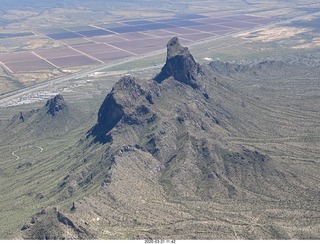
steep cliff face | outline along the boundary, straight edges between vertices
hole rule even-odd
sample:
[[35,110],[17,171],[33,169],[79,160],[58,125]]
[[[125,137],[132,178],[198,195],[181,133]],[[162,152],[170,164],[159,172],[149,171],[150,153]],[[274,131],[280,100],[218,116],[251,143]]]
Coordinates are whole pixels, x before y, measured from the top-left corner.
[[101,106],[98,113],[98,119],[96,125],[87,132],[87,137],[94,136],[94,141],[102,143],[110,142],[112,139],[110,131],[118,125],[140,125],[149,119],[151,113],[148,108],[152,103],[151,95],[146,92],[139,83],[141,82],[137,78],[130,76],[123,76],[113,88],[104,101]]
[[167,57],[166,62],[160,73],[155,77],[155,81],[159,83],[172,76],[176,80],[191,86],[193,88],[197,88],[198,84],[195,82],[197,78],[201,72],[201,68],[199,64],[195,62],[194,58],[190,53],[187,47],[183,47],[180,45],[178,37],[174,37],[167,43]]
[[113,90],[106,98],[103,103],[99,110],[98,117],[98,121],[96,125],[88,132],[88,135],[92,135],[95,139],[95,141],[98,141],[102,143],[106,143],[106,142],[111,140],[111,139],[110,135],[109,138],[107,135],[116,125],[122,118],[124,114],[124,112],[121,105],[117,103],[114,97]]

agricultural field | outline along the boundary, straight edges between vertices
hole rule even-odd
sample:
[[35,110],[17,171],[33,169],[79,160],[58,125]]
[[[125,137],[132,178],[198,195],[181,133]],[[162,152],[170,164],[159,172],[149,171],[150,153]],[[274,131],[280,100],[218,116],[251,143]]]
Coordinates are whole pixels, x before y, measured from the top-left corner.
[[[94,3],[89,7],[84,4],[77,8],[78,1],[73,1],[69,3],[73,10],[67,10],[62,3],[54,8],[40,4],[40,12],[31,8],[27,12],[21,8],[13,9],[15,4],[7,3],[8,10],[3,10],[7,13],[2,16],[4,25],[0,33],[1,41],[0,66],[7,73],[8,78],[2,77],[3,81],[9,83],[8,79],[18,80],[27,87],[31,84],[39,84],[48,80],[38,73],[46,73],[46,77],[50,79],[61,77],[81,70],[94,68],[103,65],[108,66],[116,60],[125,60],[131,57],[139,57],[153,52],[164,51],[164,43],[173,36],[178,36],[183,44],[190,44],[203,40],[222,38],[226,35],[233,35],[246,30],[259,28],[270,24],[274,24],[285,19],[277,14],[281,5],[264,7],[265,2],[261,1],[261,5],[253,6],[237,1],[227,1],[223,6],[210,4],[205,1],[195,4],[190,8],[188,1],[179,1],[169,7],[164,3],[160,3],[156,6],[149,1],[140,1],[134,4],[141,4],[141,11],[119,11],[119,7],[123,3],[116,3],[108,7],[108,12],[101,11],[105,3]],[[288,13],[286,18],[308,13],[297,9]],[[19,89],[13,83],[1,93]],[[136,6],[132,3],[125,3],[128,10]],[[142,11],[152,7],[152,11]],[[26,17],[19,20],[18,15]]]

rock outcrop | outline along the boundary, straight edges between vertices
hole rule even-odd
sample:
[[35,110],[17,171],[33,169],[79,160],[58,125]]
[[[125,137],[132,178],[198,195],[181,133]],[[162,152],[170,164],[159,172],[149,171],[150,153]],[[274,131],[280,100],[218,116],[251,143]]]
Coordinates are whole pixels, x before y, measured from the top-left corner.
[[55,116],[59,111],[68,109],[67,103],[65,101],[62,95],[59,94],[52,98],[53,99],[48,100],[45,106],[47,114],[49,114],[53,116]]
[[20,137],[23,136],[26,138],[31,137],[35,137],[39,138],[44,136],[45,137],[59,136],[78,127],[81,122],[88,119],[84,113],[73,105],[68,104],[65,100],[62,95],[59,94],[46,101],[46,102],[42,107],[28,111],[22,111],[13,117],[6,126],[11,133],[6,133],[7,138],[2,138],[5,140],[11,140],[18,136]]
[[174,37],[167,43],[167,55],[166,62],[160,73],[154,78],[159,84],[168,78],[172,77],[176,80],[191,86],[193,88],[198,88],[198,83],[197,85],[196,80],[201,71],[201,67],[194,59],[187,47],[184,47],[180,45],[178,37]]
[[92,135],[95,139],[95,141],[100,141],[98,142],[104,143],[110,140],[112,138],[107,136],[107,133],[112,130],[111,129],[115,127],[118,122],[120,121],[124,114],[123,109],[122,111],[122,106],[117,103],[114,97],[112,91],[106,98],[100,108],[98,114],[98,119],[97,123],[88,133],[88,135]]
[[139,83],[138,79],[132,76],[124,76],[115,85],[112,90],[107,96],[103,102],[99,110],[97,123],[92,129],[88,131],[87,136],[93,136],[96,142],[105,143],[112,140],[111,134],[109,133],[120,121],[122,124],[133,125],[138,125],[144,123],[144,121],[150,119],[153,115],[148,107],[152,102],[152,98],[150,94],[146,93]]

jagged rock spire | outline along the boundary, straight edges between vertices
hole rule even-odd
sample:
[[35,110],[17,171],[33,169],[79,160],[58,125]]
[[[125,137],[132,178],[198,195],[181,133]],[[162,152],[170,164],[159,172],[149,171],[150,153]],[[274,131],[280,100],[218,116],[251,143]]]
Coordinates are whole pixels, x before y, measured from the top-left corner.
[[159,74],[153,79],[159,83],[172,76],[176,80],[189,85],[194,88],[198,88],[198,84],[195,83],[196,78],[200,72],[201,69],[199,64],[195,62],[194,58],[189,51],[187,47],[184,47],[180,45],[178,37],[174,37],[167,43],[167,56],[166,63]]

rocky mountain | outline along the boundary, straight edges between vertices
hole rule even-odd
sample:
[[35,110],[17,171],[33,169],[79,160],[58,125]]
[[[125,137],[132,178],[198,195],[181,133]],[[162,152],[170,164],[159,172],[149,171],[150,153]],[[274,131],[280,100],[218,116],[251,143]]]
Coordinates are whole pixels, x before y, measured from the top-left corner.
[[183,47],[181,46],[177,37],[173,37],[167,44],[167,57],[166,62],[160,73],[156,76],[154,80],[160,83],[170,77],[172,77],[176,80],[189,85],[194,88],[198,87],[197,83],[195,82],[198,76],[201,72],[201,68],[199,64],[195,62],[194,58],[190,53],[187,47]]
[[18,136],[24,136],[25,138],[32,137],[49,137],[61,135],[75,128],[79,125],[82,116],[82,112],[76,108],[68,105],[68,104],[60,94],[58,94],[52,98],[47,101],[45,105],[40,108],[27,111],[22,111],[18,114],[13,117],[4,127],[5,130],[14,133],[12,134],[5,133],[7,136],[7,138],[1,138],[7,140],[14,140]]
[[[230,124],[231,120],[237,120],[230,111],[215,102],[217,98],[215,92],[221,92],[225,99],[232,95],[232,91],[222,89],[228,89],[213,79],[211,73],[197,64],[188,50],[180,45],[177,36],[168,41],[167,50],[167,61],[160,73],[153,81],[143,81],[135,77],[127,76],[123,77],[114,87],[103,103],[99,111],[97,124],[88,133],[88,138],[93,137],[95,142],[106,143],[112,148],[108,149],[113,156],[112,149],[121,151],[121,155],[126,154],[122,148],[131,148],[149,153],[159,164],[159,171],[157,175],[159,182],[168,195],[174,199],[187,200],[213,199],[217,197],[232,198],[240,198],[249,196],[253,198],[258,194],[276,198],[287,198],[291,193],[280,186],[289,181],[294,185],[294,177],[266,155],[261,152],[240,146],[230,145],[225,141],[232,131],[236,135],[240,134],[237,130],[236,123]],[[132,154],[131,149],[126,150]]]
[[[256,118],[261,115],[254,108],[261,106],[263,112],[262,101],[233,89],[221,75],[227,70],[224,65],[216,63],[200,66],[194,59],[187,48],[181,46],[176,36],[168,42],[166,63],[159,74],[152,80],[144,80],[128,75],[118,81],[103,102],[99,110],[97,122],[87,133],[68,157],[74,159],[70,165],[69,170],[54,190],[64,199],[78,199],[68,208],[60,209],[58,213],[41,215],[33,223],[22,230],[24,238],[38,238],[39,227],[41,222],[45,221],[44,231],[59,229],[59,238],[69,238],[144,239],[148,238],[163,239],[181,239],[286,238],[290,236],[319,238],[317,232],[293,225],[294,221],[289,223],[291,229],[287,231],[283,225],[281,213],[291,216],[299,216],[298,207],[307,201],[310,213],[316,213],[320,194],[317,178],[307,179],[292,169],[278,162],[265,151],[260,150],[252,145],[243,145],[237,141],[255,134],[261,135],[275,125],[266,118],[265,127],[261,126]],[[59,97],[46,104],[46,111],[52,116],[57,116],[67,108]],[[86,192],[86,197],[79,197],[80,192]],[[59,221],[62,214],[67,221]],[[274,134],[279,133],[280,129],[274,128]],[[58,237],[48,235],[49,239]]]
[[51,99],[47,101],[46,106],[45,104],[46,113],[51,115],[54,116],[58,114],[56,113],[62,113],[60,112],[68,110],[68,106],[63,97],[59,94],[57,95]]

